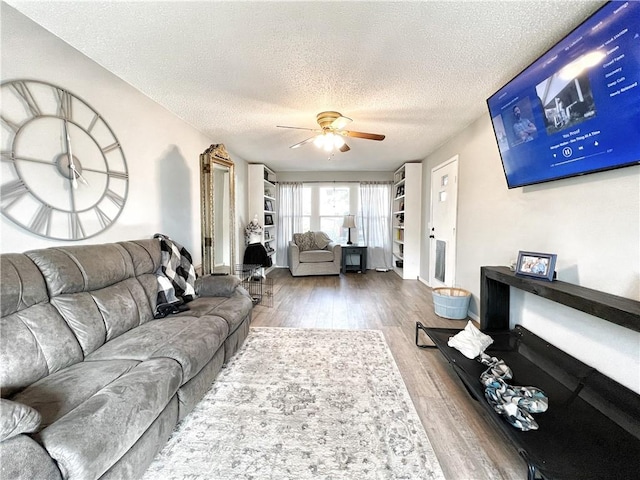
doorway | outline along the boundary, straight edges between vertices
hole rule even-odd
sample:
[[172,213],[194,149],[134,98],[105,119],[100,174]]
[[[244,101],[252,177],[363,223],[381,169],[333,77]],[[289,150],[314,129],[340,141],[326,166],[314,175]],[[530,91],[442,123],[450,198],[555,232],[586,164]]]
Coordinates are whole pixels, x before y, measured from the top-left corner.
[[456,257],[458,178],[458,154],[443,163],[433,168],[431,172],[431,193],[430,204],[431,220],[429,226],[429,285],[433,288],[448,286],[454,286],[456,270]]

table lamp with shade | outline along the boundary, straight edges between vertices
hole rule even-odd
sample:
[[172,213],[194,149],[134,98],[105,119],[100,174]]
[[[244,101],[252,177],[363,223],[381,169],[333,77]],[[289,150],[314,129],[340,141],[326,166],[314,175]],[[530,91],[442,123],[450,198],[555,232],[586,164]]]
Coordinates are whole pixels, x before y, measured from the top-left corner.
[[350,245],[352,244],[351,237],[350,233],[352,228],[356,228],[355,219],[355,215],[345,215],[344,218],[342,227],[348,229],[348,239],[347,244]]

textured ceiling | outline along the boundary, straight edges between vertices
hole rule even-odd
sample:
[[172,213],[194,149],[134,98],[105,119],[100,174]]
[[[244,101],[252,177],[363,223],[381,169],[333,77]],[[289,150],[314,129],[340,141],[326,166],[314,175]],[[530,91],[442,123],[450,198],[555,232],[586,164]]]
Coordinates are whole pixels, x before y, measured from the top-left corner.
[[[169,110],[249,162],[264,162],[278,171],[390,171],[406,161],[423,159],[441,144],[486,112],[486,98],[602,5],[602,1],[544,1],[304,2],[136,1],[6,1],[8,3]],[[351,130],[386,134],[384,142],[348,139],[351,151],[330,158],[310,144],[292,150],[287,147],[308,137],[308,131],[278,129],[276,124],[316,128],[315,114],[324,110],[336,110],[353,119]]]

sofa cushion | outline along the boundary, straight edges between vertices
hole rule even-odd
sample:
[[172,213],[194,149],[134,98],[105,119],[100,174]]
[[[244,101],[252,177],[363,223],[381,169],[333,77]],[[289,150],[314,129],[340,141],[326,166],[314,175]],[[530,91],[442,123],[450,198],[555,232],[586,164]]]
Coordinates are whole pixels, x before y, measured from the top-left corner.
[[189,303],[189,311],[181,314],[199,318],[214,315],[225,320],[229,329],[229,333],[234,332],[246,317],[252,311],[253,305],[251,298],[244,289],[237,288],[229,298],[223,297],[203,297],[197,298]]
[[37,438],[57,463],[64,479],[97,479],[123,456],[140,438],[162,412],[177,392],[182,376],[180,367],[175,361],[168,358],[158,358],[142,362],[107,385],[54,423],[37,434]]
[[[142,479],[148,467],[153,461],[155,457],[162,449],[174,431],[176,426],[176,418],[179,418],[179,394],[173,398],[154,422],[128,451],[106,472],[101,476],[99,480],[127,480]],[[170,480],[168,478],[156,480]]]
[[37,411],[30,407],[21,403],[1,398],[0,401],[0,443],[22,433],[30,433],[36,431],[40,425],[41,417]]
[[2,317],[0,321],[0,388],[4,397],[9,396],[50,373],[82,360],[82,352],[76,339],[54,307],[49,303],[46,285],[38,269],[31,259],[21,254],[2,254],[0,258],[0,303],[2,310]]
[[172,316],[152,321],[126,333],[107,343],[86,358],[87,362],[103,360],[125,359],[142,361],[154,358],[165,357],[175,360],[182,368],[183,377],[181,383],[185,383],[200,371],[210,360],[223,343],[229,332],[227,324],[222,318],[211,315],[199,318],[189,315]]
[[152,311],[143,288],[135,278],[130,278],[116,284],[91,292],[106,327],[106,341],[110,340],[133,328],[138,326],[152,319]]
[[99,309],[92,295],[88,292],[83,292],[79,293],[58,295],[50,301],[58,311],[74,334],[80,345],[85,356],[92,352],[105,343],[107,336],[106,326]]
[[295,242],[301,252],[309,250],[318,250],[319,248],[315,240],[315,236],[313,232],[309,231],[305,233],[297,233],[293,235],[294,242]]
[[333,262],[334,258],[334,254],[333,251],[325,250],[312,250],[308,251],[300,251],[300,263],[314,263],[329,262]]
[[39,303],[48,302],[48,295],[46,285],[40,272],[31,259],[22,254],[2,254],[0,257],[0,304],[1,314],[3,317],[24,309]]
[[139,277],[144,274],[154,274],[161,267],[161,251],[159,239],[148,239],[122,242],[118,243],[130,254],[133,264],[135,276]]
[[56,309],[50,303],[41,303],[4,317],[0,318],[0,385],[3,397],[7,397],[45,376],[82,360],[83,356],[81,348],[76,338]]
[[159,239],[145,239],[143,240],[129,241],[120,243],[131,256],[134,268],[134,274],[142,286],[147,296],[151,311],[155,313],[158,293],[158,282],[156,274],[161,265],[161,251]]
[[[153,318],[153,310],[157,288],[154,275],[142,274],[151,277],[142,282],[134,276],[134,264],[128,251],[121,244],[104,244],[50,248],[30,251],[25,254],[38,266],[44,277],[52,302],[59,310],[65,320],[76,335],[85,355],[91,352],[101,344]],[[141,272],[154,264],[146,253],[147,263],[138,260],[138,266]],[[92,298],[87,297],[85,293],[90,293]]]
[[25,253],[38,267],[44,276],[51,297],[66,293],[74,293],[101,289],[119,282],[133,276],[134,272],[131,257],[123,247],[117,244],[103,244],[101,245],[91,245],[60,247],[29,251]]
[[199,277],[195,282],[195,287],[196,295],[206,297],[217,297],[221,296],[226,297],[230,297],[234,292],[241,281],[237,276],[229,275],[220,276],[214,275],[208,275],[203,277]]
[[114,361],[91,362],[82,362],[55,373],[36,382],[12,398],[12,400],[22,403],[38,411],[41,415],[40,430],[47,427],[86,401],[92,396],[124,374],[136,367],[141,362],[133,360],[112,360]]

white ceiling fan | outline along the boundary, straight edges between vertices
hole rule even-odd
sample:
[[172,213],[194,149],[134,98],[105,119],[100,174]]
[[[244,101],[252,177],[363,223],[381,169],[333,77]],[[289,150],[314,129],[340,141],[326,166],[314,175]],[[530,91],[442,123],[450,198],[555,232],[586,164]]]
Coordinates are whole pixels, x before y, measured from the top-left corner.
[[382,141],[386,135],[352,131],[343,129],[353,120],[338,112],[332,111],[327,111],[317,114],[316,118],[321,129],[316,129],[300,127],[284,126],[278,125],[277,128],[284,128],[313,131],[317,134],[289,147],[296,148],[312,142],[318,147],[330,153],[335,148],[342,152],[346,152],[351,149],[346,143],[344,137],[361,138],[371,140]]

